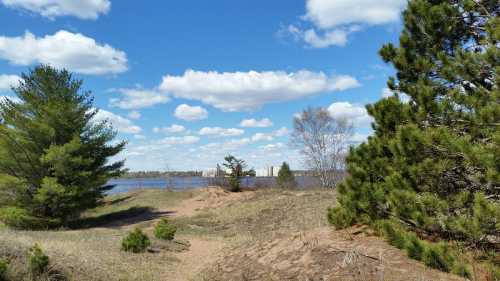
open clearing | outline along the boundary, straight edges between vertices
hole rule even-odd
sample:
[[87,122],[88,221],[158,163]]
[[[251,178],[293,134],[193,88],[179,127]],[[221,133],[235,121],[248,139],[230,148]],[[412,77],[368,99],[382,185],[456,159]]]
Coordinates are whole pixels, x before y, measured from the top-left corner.
[[[329,226],[326,217],[326,209],[335,204],[335,192],[328,190],[295,191],[279,189],[265,189],[232,193],[215,187],[177,192],[162,190],[142,190],[108,197],[105,205],[87,213],[82,221],[70,229],[54,231],[16,231],[0,228],[0,257],[7,256],[11,261],[10,275],[16,277],[22,276],[25,269],[23,265],[27,249],[35,243],[39,243],[51,259],[53,272],[61,272],[71,280],[272,280],[464,280],[456,276],[427,268],[419,262],[407,258],[403,252],[385,243],[381,238],[373,236],[367,229],[359,227],[338,231]],[[120,243],[127,231],[139,226],[151,237],[153,246],[150,252],[142,254],[133,254],[120,251]],[[168,217],[178,228],[175,242],[166,242],[155,239],[152,233],[154,223],[161,217]]]

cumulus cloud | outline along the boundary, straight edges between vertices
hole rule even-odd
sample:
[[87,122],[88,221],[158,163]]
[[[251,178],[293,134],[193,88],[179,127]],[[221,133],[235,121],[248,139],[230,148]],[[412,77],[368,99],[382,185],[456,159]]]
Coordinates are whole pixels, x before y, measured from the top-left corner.
[[171,145],[175,145],[192,144],[199,142],[200,138],[196,136],[184,136],[182,137],[168,137],[164,138],[157,142],[157,144]]
[[186,104],[182,104],[176,107],[174,114],[177,118],[188,121],[192,121],[206,119],[208,116],[208,111],[202,107],[198,106],[190,106]]
[[129,112],[127,116],[131,119],[132,119],[136,120],[141,118],[142,115],[141,114],[139,111],[133,111]]
[[288,73],[281,71],[271,71],[259,72],[255,71],[243,72],[220,72],[212,71],[208,72],[188,70],[181,76],[165,75],[159,88],[170,93],[176,97],[201,101],[224,111],[250,111],[258,109],[266,104],[294,100],[331,91],[340,91],[360,86],[359,82],[353,77],[345,75],[329,76],[321,72],[313,72],[304,70],[296,72]]
[[369,0],[307,0],[306,5],[306,14],[301,18],[307,23],[313,26],[314,28],[305,29],[292,25],[280,30],[280,34],[288,34],[297,40],[303,41],[309,46],[315,48],[324,48],[332,46],[345,46],[348,40],[348,34],[361,30],[361,26],[365,26],[385,24],[398,21],[401,12],[406,6],[406,0],[381,0],[377,1]]
[[175,124],[170,125],[172,126],[160,128],[158,127],[153,128],[153,131],[156,133],[181,133],[186,131],[186,129],[184,126]]
[[273,126],[273,122],[268,118],[264,118],[260,120],[252,119],[245,119],[240,122],[240,126],[243,127],[247,127],[260,128],[269,127]]
[[372,25],[385,24],[399,20],[400,14],[406,5],[407,0],[381,0],[377,1],[369,0],[307,0],[306,5],[307,14],[303,18],[314,23],[315,26],[322,29],[328,29],[351,24],[363,24]]
[[231,128],[211,127],[202,127],[204,128],[200,129],[199,134],[202,135],[212,137],[230,137],[242,135],[244,134],[244,130],[235,128]]
[[29,65],[39,63],[49,64],[58,68],[65,68],[71,71],[83,74],[97,75],[108,74],[115,74],[124,72],[128,69],[127,62],[127,57],[125,52],[116,49],[107,44],[100,44],[93,39],[85,36],[79,33],[73,33],[65,30],[61,30],[52,35],[47,35],[43,37],[37,37],[27,30],[23,36],[13,37],[0,36],[0,58],[6,60],[15,65]]
[[289,134],[289,132],[288,128],[284,127],[281,128],[270,133],[257,133],[252,136],[251,139],[252,142],[269,141],[273,141],[275,137],[281,137],[285,136]]
[[97,19],[100,14],[106,14],[110,9],[112,3],[108,0],[77,0],[79,1],[71,0],[1,0],[1,3],[8,7],[18,9],[26,10],[30,12],[39,14],[44,17],[52,19],[56,17],[65,16],[74,16],[83,19]]
[[[393,91],[386,87],[382,89],[382,95],[381,93],[382,98],[388,98],[394,96],[395,94]],[[401,102],[404,103],[409,103],[411,99],[410,96],[407,95],[403,93],[398,93],[398,97]]]
[[356,126],[363,127],[367,127],[371,123],[373,119],[369,116],[367,111],[364,106],[354,105],[348,102],[336,102],[331,104],[328,108],[329,113],[333,118],[340,119],[346,119],[351,122]]
[[16,75],[9,75],[1,74],[0,77],[0,92],[10,91],[9,90],[13,87],[17,87],[19,84],[19,82],[21,79],[22,78]]
[[387,88],[383,88],[382,91],[382,96],[383,98],[387,98],[392,96],[395,94],[390,89],[386,87]]
[[260,146],[259,148],[265,152],[274,152],[279,150],[285,147],[285,145],[283,143],[279,142],[278,143],[272,144],[268,144]]
[[121,88],[117,89],[109,89],[113,92],[118,92],[122,94],[123,98],[114,98],[110,99],[109,104],[112,107],[118,107],[124,109],[136,109],[145,108],[153,106],[157,104],[163,104],[169,102],[169,97],[161,93],[154,90],[148,90],[140,88],[135,88],[131,89],[125,88]]
[[136,125],[130,120],[118,115],[108,111],[100,109],[94,117],[94,122],[100,122],[106,120],[113,126],[113,128],[119,132],[126,133],[135,134],[139,134],[142,130],[142,128]]

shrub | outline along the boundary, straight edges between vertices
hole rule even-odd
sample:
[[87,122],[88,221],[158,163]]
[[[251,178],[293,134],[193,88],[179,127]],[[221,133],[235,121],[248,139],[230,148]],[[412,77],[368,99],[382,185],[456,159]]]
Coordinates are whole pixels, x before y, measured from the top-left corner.
[[159,239],[168,240],[173,240],[176,232],[176,227],[170,223],[167,219],[163,218],[156,225],[154,231],[155,237]]
[[428,244],[424,251],[422,258],[422,262],[428,266],[434,268],[438,269],[442,271],[448,272],[450,271],[454,261],[452,257],[447,253],[447,249],[442,245],[436,245]]
[[231,171],[228,175],[229,179],[228,181],[229,185],[229,191],[233,192],[237,192],[241,191],[240,182],[241,178],[247,176],[255,176],[255,172],[253,169],[247,170],[247,165],[245,161],[237,158],[231,155],[224,157],[225,163],[222,165]]
[[0,280],[5,280],[6,277],[5,276],[8,268],[8,264],[6,260],[0,259]]
[[407,255],[412,258],[417,260],[421,260],[424,252],[425,250],[425,245],[415,234],[411,233],[410,232],[407,236],[406,249]]
[[58,220],[52,220],[44,219],[32,216],[28,210],[16,207],[5,207],[0,209],[0,220],[8,226],[13,228],[22,229],[30,228],[31,229],[37,229],[46,228],[58,224]]
[[129,252],[138,253],[145,252],[146,250],[151,244],[150,240],[147,235],[142,232],[139,228],[136,228],[136,229],[128,233],[128,234],[122,241],[122,250],[125,251]]
[[32,274],[36,276],[41,274],[47,271],[49,263],[49,258],[43,251],[38,244],[36,244],[29,250],[28,263],[29,269]]
[[291,171],[289,166],[287,162],[283,162],[279,171],[278,174],[277,180],[278,186],[286,188],[292,188],[296,186],[296,183],[295,178],[292,171]]
[[346,228],[347,227],[351,225],[353,221],[353,216],[352,218],[351,213],[347,212],[344,208],[338,207],[334,207],[336,208],[329,208],[328,211],[328,221],[338,229]]

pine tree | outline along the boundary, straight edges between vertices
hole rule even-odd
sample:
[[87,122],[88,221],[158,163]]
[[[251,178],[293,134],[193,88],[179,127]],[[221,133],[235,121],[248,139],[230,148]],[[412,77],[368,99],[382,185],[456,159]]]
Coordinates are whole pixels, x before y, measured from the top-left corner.
[[0,103],[0,220],[14,227],[29,228],[64,224],[77,217],[82,211],[96,206],[105,193],[111,186],[106,185],[109,178],[118,176],[122,171],[123,162],[108,164],[108,159],[121,151],[126,143],[110,144],[116,135],[107,122],[97,122],[93,120],[98,111],[93,106],[93,99],[90,92],[81,91],[82,81],[73,78],[69,72],[42,65],[23,75],[19,86],[12,89],[21,102],[9,100]]
[[288,163],[284,162],[283,163],[278,173],[277,182],[279,187],[291,188],[296,186],[295,178],[292,171],[291,171],[289,166]]
[[[500,86],[498,78],[500,70],[500,23],[498,2],[489,0],[411,0],[403,14],[404,27],[399,40],[399,48],[389,43],[381,49],[380,54],[384,61],[392,64],[397,71],[396,76],[389,79],[388,86],[394,93],[393,97],[383,99],[366,108],[375,121],[373,125],[375,133],[367,142],[351,149],[347,160],[349,176],[339,188],[339,206],[330,210],[329,221],[341,228],[357,222],[375,225],[388,220],[403,232],[416,233],[420,239],[431,237],[435,240],[452,240],[468,248],[494,250],[494,244],[500,240]],[[441,251],[428,249],[421,256],[434,259]],[[401,244],[405,247],[418,244],[413,238]],[[430,262],[441,269],[447,270],[453,268]],[[407,96],[408,102],[401,98],[403,94]]]
[[247,170],[247,164],[243,159],[239,159],[231,155],[229,155],[224,158],[226,162],[222,165],[231,171],[228,173],[229,179],[229,183],[230,191],[237,192],[241,191],[240,182],[242,177],[247,176],[255,176],[255,172],[253,169]]

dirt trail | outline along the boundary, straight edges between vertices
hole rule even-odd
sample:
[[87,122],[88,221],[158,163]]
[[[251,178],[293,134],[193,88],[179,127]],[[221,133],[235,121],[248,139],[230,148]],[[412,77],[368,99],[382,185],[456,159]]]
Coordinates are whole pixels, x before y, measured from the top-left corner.
[[[206,239],[193,236],[189,236],[181,237],[182,239],[189,240],[190,244],[189,250],[175,254],[175,256],[180,262],[176,265],[176,270],[172,276],[168,276],[168,280],[192,280],[202,270],[213,261],[218,259],[225,244],[221,239]],[[173,211],[169,217],[188,217],[196,215],[199,210],[221,207],[236,202],[250,198],[254,196],[254,192],[250,191],[235,193],[228,192],[218,187],[208,187],[200,190],[195,197],[185,200],[175,207],[169,209],[160,211]]]

